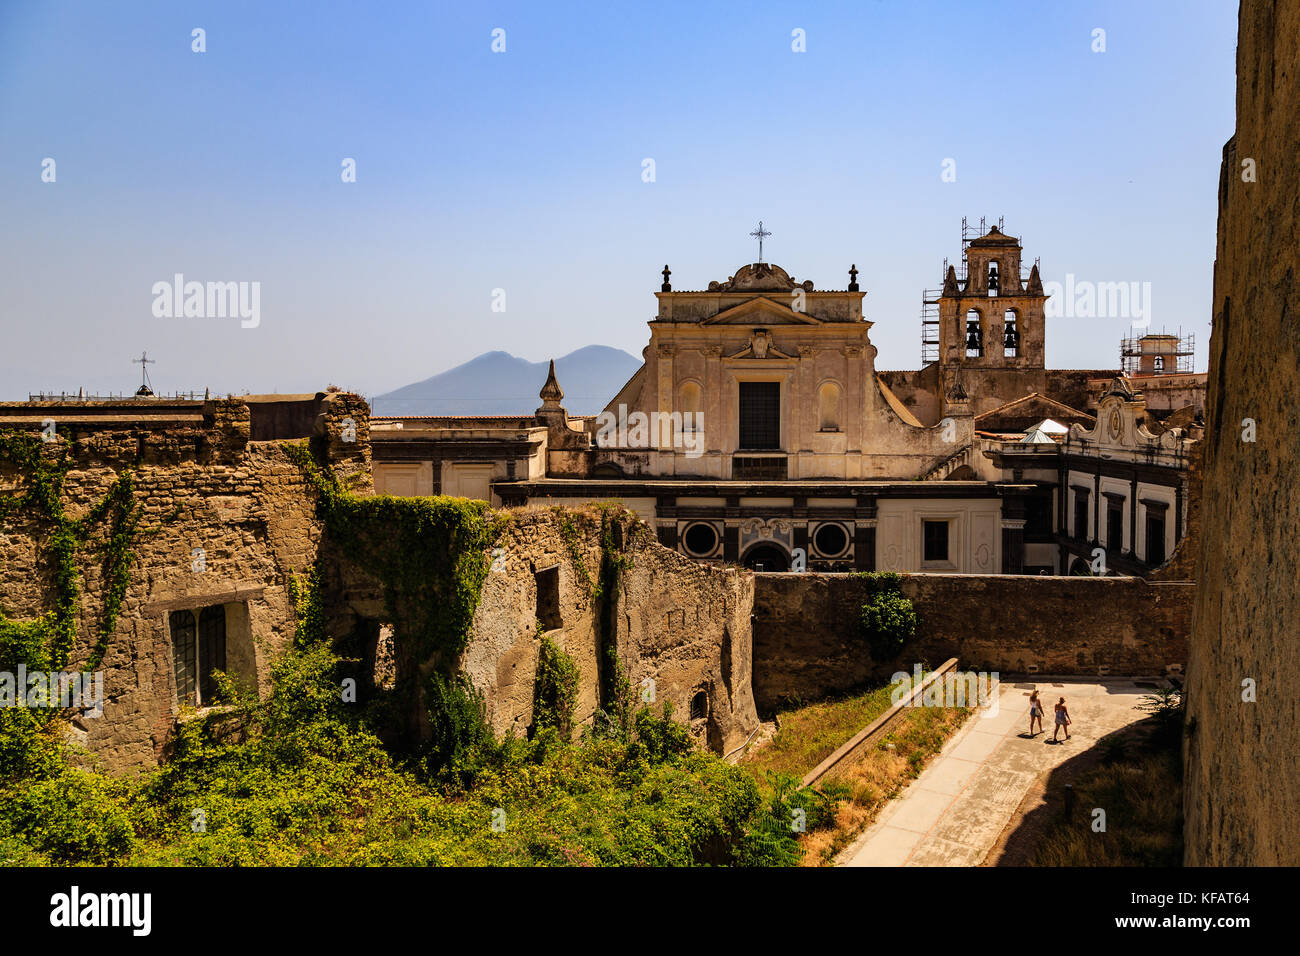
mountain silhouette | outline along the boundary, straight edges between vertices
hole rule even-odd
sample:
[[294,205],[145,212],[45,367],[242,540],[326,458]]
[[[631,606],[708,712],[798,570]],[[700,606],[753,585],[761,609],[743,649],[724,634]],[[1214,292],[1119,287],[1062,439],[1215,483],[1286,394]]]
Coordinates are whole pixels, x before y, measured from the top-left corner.
[[[502,351],[489,351],[445,372],[371,398],[372,415],[442,416],[459,415],[530,415],[542,404],[538,394],[548,374],[548,362],[531,362]],[[565,394],[563,404],[571,415],[597,415],[640,366],[642,361],[621,350],[592,344],[555,360],[557,379]]]

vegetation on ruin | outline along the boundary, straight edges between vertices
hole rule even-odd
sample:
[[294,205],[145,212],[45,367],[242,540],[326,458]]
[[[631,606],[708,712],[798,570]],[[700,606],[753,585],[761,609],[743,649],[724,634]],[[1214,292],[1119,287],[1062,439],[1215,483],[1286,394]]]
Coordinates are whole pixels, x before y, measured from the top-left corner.
[[[1035,866],[1181,866],[1183,861],[1182,768],[1181,753],[1184,724],[1182,692],[1175,689],[1144,696],[1140,705],[1150,716],[1132,728],[1109,737],[1102,743],[1100,762],[1076,775],[1058,775],[1049,786],[1049,826],[1035,841],[1035,851],[1026,863]],[[1062,787],[1068,776],[1074,795],[1072,812],[1067,818],[1060,792],[1050,792],[1055,786]],[[1094,807],[1105,810],[1105,831],[1094,830]]]
[[26,432],[0,432],[0,462],[17,472],[21,492],[0,495],[0,525],[13,516],[26,515],[44,537],[43,561],[48,563],[49,580],[53,586],[53,607],[40,617],[23,623],[8,619],[0,608],[0,665],[22,661],[46,671],[65,667],[77,638],[77,620],[81,611],[81,571],[77,554],[90,550],[99,555],[104,597],[99,616],[99,634],[84,667],[93,671],[105,655],[130,580],[131,542],[139,522],[139,508],[134,498],[135,487],[131,471],[122,471],[104,495],[82,518],[73,519],[64,513],[62,489],[72,463],[69,446],[62,438],[47,442],[37,434]]
[[[76,638],[82,598],[80,556],[86,553],[98,558],[103,598],[95,640],[81,669],[93,671],[104,658],[126,593],[133,556],[131,543],[138,530],[140,511],[134,499],[134,481],[129,469],[118,474],[104,496],[79,519],[70,518],[63,509],[63,483],[72,465],[69,445],[60,438],[49,442],[32,433],[0,431],[0,462],[18,478],[18,488],[0,496],[0,528],[18,517],[30,522],[43,547],[38,558],[53,592],[50,609],[33,620],[12,620],[0,608],[0,669],[12,673],[22,664],[30,671],[62,670],[68,666]],[[124,789],[113,779],[71,768],[62,747],[52,740],[58,708],[8,706],[0,710],[0,780],[6,781],[0,799],[4,803],[6,823],[0,825],[0,835],[8,829],[30,834],[37,844],[58,846],[86,862],[102,861],[111,848],[124,846],[130,831],[127,814],[114,800]],[[6,841],[0,838],[0,859],[42,859],[22,840],[16,857]],[[69,811],[73,803],[85,809],[86,817]]]
[[536,631],[539,647],[533,698],[533,721],[530,731],[530,737],[548,728],[553,729],[561,740],[571,740],[573,732],[580,674],[576,664],[546,634],[542,625],[539,621]]
[[331,469],[318,465],[305,442],[283,446],[316,491],[318,510],[331,540],[347,558],[379,580],[390,617],[421,660],[451,661],[467,644],[472,622],[491,563],[490,552],[508,519],[484,502],[445,496],[397,497],[386,495],[357,496],[346,490]]
[[646,526],[638,521],[627,522],[620,501],[591,502],[583,514],[576,515],[579,520],[599,519],[600,556],[597,576],[594,582],[585,560],[573,515],[558,508],[554,509],[560,516],[560,530],[575,571],[586,584],[592,597],[597,603],[598,637],[598,680],[599,706],[595,718],[596,732],[609,736],[626,736],[631,729],[635,708],[634,694],[617,649],[617,604],[622,574],[631,566],[632,558],[626,553],[630,537],[648,533]]
[[53,592],[52,609],[32,621],[12,621],[0,610],[0,665],[11,667],[21,661],[33,668],[60,669],[67,665],[75,642],[81,606],[81,573],[77,555],[89,551],[99,556],[104,601],[98,619],[98,636],[83,667],[92,671],[104,657],[125,596],[133,555],[130,544],[138,529],[140,510],[134,499],[134,479],[129,469],[119,473],[105,495],[79,520],[66,516],[62,501],[63,483],[72,465],[69,445],[61,438],[49,442],[31,432],[0,431],[0,462],[17,472],[21,491],[0,495],[0,526],[13,517],[25,516],[45,539],[41,560],[46,563]]
[[772,821],[790,819],[785,796],[764,799],[750,774],[696,748],[685,726],[643,707],[625,739],[590,735],[578,745],[566,742],[551,725],[540,727],[531,740],[479,738],[464,743],[444,768],[397,763],[367,726],[364,709],[344,702],[339,690],[342,661],[318,629],[319,597],[311,580],[298,587],[299,629],[294,648],[272,667],[272,692],[261,700],[224,681],[232,711],[200,715],[178,727],[165,764],[131,781],[73,767],[68,749],[47,726],[0,734],[0,860],[28,864],[88,863],[150,865],[773,865],[797,859],[795,835]]
[[917,616],[912,601],[901,594],[901,576],[891,572],[864,572],[857,574],[863,583],[865,598],[859,614],[859,633],[867,643],[873,658],[877,660],[892,660],[914,636],[917,625]]
[[[116,778],[96,769],[92,758],[67,740],[52,712],[12,706],[0,712],[0,860],[10,864],[203,865],[777,865],[796,862],[801,852],[788,820],[801,805],[815,821],[824,800],[786,787],[764,794],[751,774],[701,750],[669,710],[636,709],[612,640],[602,646],[605,721],[574,743],[561,733],[573,714],[576,669],[556,647],[543,654],[540,719],[530,739],[494,739],[484,719],[483,700],[451,667],[435,667],[422,685],[432,738],[415,752],[393,751],[382,742],[377,712],[343,692],[352,667],[329,633],[320,570],[291,585],[298,622],[293,646],[271,666],[270,692],[261,698],[219,674],[224,705],[179,722],[159,767],[130,777]],[[380,580],[394,620],[428,657],[446,665],[464,646],[501,520],[480,504],[457,499],[356,498],[310,459],[304,446],[295,457],[316,486],[331,541]],[[67,458],[46,461],[44,454],[23,498],[55,504],[36,514],[65,536],[56,591],[62,601],[44,622],[5,623],[6,659],[56,667],[60,621],[67,621],[66,647],[76,635],[75,551],[88,546],[90,526],[103,524],[101,549],[129,564],[129,539],[135,524],[129,474],[79,523],[65,518],[57,504]],[[599,595],[602,624],[612,624],[628,529],[613,512],[603,512]],[[102,577],[110,598],[126,585],[112,562]],[[28,504],[10,495],[3,504],[7,515]]]

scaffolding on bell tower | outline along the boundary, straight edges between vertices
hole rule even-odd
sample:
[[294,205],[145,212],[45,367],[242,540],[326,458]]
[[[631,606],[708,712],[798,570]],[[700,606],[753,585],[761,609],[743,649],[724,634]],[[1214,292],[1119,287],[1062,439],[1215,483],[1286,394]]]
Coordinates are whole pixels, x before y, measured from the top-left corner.
[[1190,373],[1194,371],[1194,334],[1183,335],[1181,327],[1176,335],[1163,330],[1159,333],[1148,332],[1140,336],[1124,337],[1120,343],[1121,371],[1126,377],[1180,373]]
[[942,289],[928,289],[923,291],[921,310],[922,338],[921,343],[921,367],[937,361],[940,355],[940,316],[939,301],[942,295]]

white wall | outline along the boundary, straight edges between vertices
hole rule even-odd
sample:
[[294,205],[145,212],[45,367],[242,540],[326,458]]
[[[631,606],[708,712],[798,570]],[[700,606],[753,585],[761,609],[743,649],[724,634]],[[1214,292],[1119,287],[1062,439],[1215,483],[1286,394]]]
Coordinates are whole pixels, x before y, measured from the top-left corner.
[[[978,499],[900,499],[878,501],[876,536],[876,569],[882,571],[953,571],[967,573],[1002,573],[1001,538],[1001,506],[998,500]],[[949,562],[926,562],[923,558],[923,520],[946,520],[949,524]]]

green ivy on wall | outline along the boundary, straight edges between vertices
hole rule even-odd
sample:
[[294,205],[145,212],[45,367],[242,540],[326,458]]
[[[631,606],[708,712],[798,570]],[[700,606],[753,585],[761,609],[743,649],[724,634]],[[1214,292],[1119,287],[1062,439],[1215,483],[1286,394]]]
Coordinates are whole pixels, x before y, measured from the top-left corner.
[[572,738],[580,677],[578,666],[548,637],[540,621],[535,628],[539,644],[538,660],[534,686],[533,717],[530,737],[546,728],[553,728],[561,740],[567,742]]
[[[73,520],[65,514],[62,499],[64,481],[72,463],[68,444],[60,439],[49,443],[29,432],[0,431],[0,461],[17,471],[23,491],[0,495],[0,528],[12,518],[26,515],[45,535],[45,558],[51,567],[52,609],[32,621],[12,621],[0,611],[0,664],[11,667],[21,662],[34,669],[59,670],[67,665],[75,642],[81,605],[81,574],[77,560],[79,552],[89,550],[100,554],[103,596],[96,640],[83,667],[91,671],[101,663],[117,622],[129,582],[133,553],[130,545],[138,530],[140,511],[134,497],[134,478],[129,468],[118,474],[108,492],[80,519]],[[95,532],[103,525],[104,531],[97,541]]]

